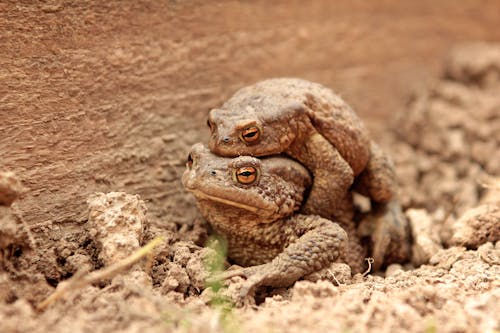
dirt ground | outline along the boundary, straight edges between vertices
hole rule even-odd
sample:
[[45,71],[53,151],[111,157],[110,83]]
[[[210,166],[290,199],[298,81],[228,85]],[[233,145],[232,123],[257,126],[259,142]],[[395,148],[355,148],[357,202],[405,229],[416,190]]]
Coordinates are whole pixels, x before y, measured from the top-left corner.
[[[108,332],[112,331],[135,332],[321,332],[328,331],[351,332],[498,332],[500,328],[500,169],[500,45],[474,44],[454,49],[444,67],[443,75],[430,86],[415,93],[406,108],[389,121],[368,124],[376,138],[394,159],[401,187],[400,196],[411,225],[413,240],[412,261],[404,265],[390,265],[385,272],[351,276],[340,270],[319,281],[299,281],[290,289],[261,290],[255,299],[248,298],[244,307],[231,307],[224,301],[217,303],[214,294],[203,290],[209,267],[205,260],[214,254],[214,250],[202,247],[208,236],[207,226],[200,216],[186,216],[193,222],[181,226],[165,220],[162,226],[148,222],[147,206],[137,195],[122,193],[98,193],[87,198],[88,210],[81,213],[89,218],[80,229],[50,240],[47,246],[57,258],[57,263],[50,262],[34,249],[35,243],[23,220],[17,217],[15,198],[22,195],[29,180],[20,181],[5,169],[0,174],[0,332]],[[80,289],[73,288],[61,298],[37,310],[42,301],[65,284],[60,282],[75,276],[86,276],[126,258],[158,235],[166,237],[148,258],[128,269]],[[184,192],[183,205],[194,205],[194,199]],[[230,293],[238,283],[236,278],[228,289]]]

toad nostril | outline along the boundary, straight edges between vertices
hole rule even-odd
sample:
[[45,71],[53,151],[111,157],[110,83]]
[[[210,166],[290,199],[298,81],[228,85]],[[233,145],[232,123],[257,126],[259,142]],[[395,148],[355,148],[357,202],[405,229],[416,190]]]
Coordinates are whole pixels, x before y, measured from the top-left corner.
[[230,138],[228,137],[224,137],[223,140],[224,143],[226,143],[230,142]]
[[209,173],[213,176],[217,175],[216,174],[216,171],[212,171]]

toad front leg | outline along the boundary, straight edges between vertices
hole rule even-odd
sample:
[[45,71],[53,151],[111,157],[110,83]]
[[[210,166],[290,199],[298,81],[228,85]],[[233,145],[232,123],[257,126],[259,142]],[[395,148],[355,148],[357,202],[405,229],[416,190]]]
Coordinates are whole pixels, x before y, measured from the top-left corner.
[[314,174],[314,182],[302,212],[309,214],[314,214],[337,220],[350,220],[352,217],[352,207],[346,198],[350,187],[354,180],[353,170],[340,154],[338,150],[331,144],[319,133],[313,131],[313,134],[304,139],[303,143],[290,147],[287,153],[305,165]]
[[285,237],[284,250],[271,261],[263,264],[224,272],[219,278],[226,279],[236,276],[241,276],[247,279],[243,285],[239,296],[243,298],[257,286],[285,287],[289,286],[302,277],[326,267],[340,257],[344,255],[348,239],[347,233],[337,224],[318,216],[310,215],[296,215],[282,222],[282,227],[276,231]]

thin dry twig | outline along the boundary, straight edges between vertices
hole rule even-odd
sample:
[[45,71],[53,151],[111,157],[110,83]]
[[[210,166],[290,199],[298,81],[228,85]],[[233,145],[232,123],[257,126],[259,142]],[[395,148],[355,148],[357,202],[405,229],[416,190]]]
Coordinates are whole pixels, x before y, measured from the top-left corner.
[[372,265],[374,261],[374,259],[370,257],[371,258],[365,258],[366,262],[367,260],[368,266],[367,270],[363,273],[363,277],[364,277],[369,274],[372,268]]
[[119,273],[129,268],[143,257],[152,252],[154,248],[160,244],[164,239],[164,237],[157,237],[128,257],[112,265],[96,271],[91,272],[87,274],[83,272],[78,272],[71,278],[59,284],[55,292],[53,293],[43,301],[38,304],[37,308],[40,312],[44,310],[50,305],[62,297],[69,292],[80,289],[86,286],[115,276]]
[[333,273],[330,269],[327,269],[327,271],[333,278],[337,284],[337,286],[340,286],[341,284]]

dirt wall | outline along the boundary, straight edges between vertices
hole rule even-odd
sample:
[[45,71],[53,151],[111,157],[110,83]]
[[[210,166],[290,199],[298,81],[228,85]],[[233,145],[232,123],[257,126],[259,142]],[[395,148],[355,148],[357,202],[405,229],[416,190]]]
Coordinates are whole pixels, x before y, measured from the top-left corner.
[[156,226],[188,223],[196,213],[192,199],[185,195],[179,181],[188,147],[195,142],[206,138],[205,113],[238,88],[260,79],[276,76],[297,76],[326,84],[341,93],[367,121],[381,120],[404,107],[403,98],[434,75],[450,47],[457,43],[473,40],[500,40],[498,25],[500,1],[462,1],[459,7],[455,1],[325,1],[307,3],[296,1],[50,1],[46,2],[10,1],[0,3],[0,168],[16,172],[29,190],[14,206],[16,213],[28,228],[36,248],[42,251],[47,240],[69,237],[80,228],[87,218],[86,197],[96,191],[124,191],[139,195],[148,201],[149,220]]

